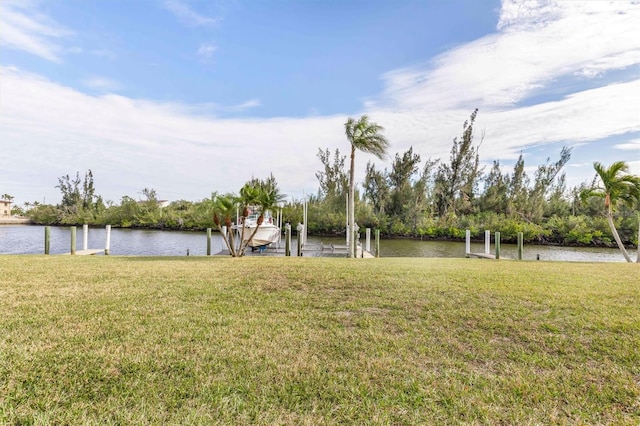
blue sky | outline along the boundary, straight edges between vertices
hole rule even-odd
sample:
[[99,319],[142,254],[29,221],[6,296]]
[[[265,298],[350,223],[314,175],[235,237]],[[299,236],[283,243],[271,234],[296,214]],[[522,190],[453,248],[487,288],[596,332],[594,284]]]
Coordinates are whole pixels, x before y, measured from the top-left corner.
[[[93,169],[97,193],[117,203],[123,195],[139,197],[143,188],[155,188],[162,199],[200,200],[214,191],[235,191],[252,176],[264,177],[273,172],[284,193],[297,198],[317,191],[318,148],[349,150],[342,126],[347,118],[367,114],[385,128],[391,144],[390,157],[411,147],[423,157],[448,159],[452,139],[460,135],[463,122],[479,107],[475,140],[485,136],[479,153],[485,165],[499,159],[506,173],[522,152],[532,177],[534,169],[548,158],[556,160],[563,145],[573,146],[573,158],[565,170],[570,186],[593,178],[593,161],[628,160],[633,173],[640,174],[640,6],[639,2],[586,0],[491,1],[485,0],[312,1],[220,0],[57,1],[3,0],[0,4],[0,192],[14,195],[19,205],[26,201],[58,203],[57,177]],[[369,158],[362,154],[356,158],[360,181]],[[375,160],[381,168],[389,164]]]

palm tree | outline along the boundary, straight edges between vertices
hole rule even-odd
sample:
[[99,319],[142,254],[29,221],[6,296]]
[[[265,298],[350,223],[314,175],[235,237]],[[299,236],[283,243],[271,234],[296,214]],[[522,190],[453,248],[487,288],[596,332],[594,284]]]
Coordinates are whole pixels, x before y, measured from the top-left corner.
[[[236,197],[229,195],[222,196],[214,195],[213,198],[213,219],[232,257],[237,257],[235,247],[235,245],[232,228],[232,218],[236,211],[237,202]],[[226,227],[226,232],[224,232],[223,226]]]
[[581,192],[581,199],[584,201],[590,197],[595,196],[604,198],[605,202],[606,215],[611,231],[618,246],[627,262],[632,262],[632,261],[625,248],[616,229],[613,219],[613,213],[615,206],[618,202],[623,202],[631,206],[636,201],[640,201],[640,177],[628,174],[628,165],[623,161],[618,161],[613,163],[607,168],[598,162],[594,162],[594,168],[601,181],[602,186],[594,186]]
[[381,159],[386,155],[386,151],[389,145],[387,138],[380,133],[385,129],[376,123],[370,122],[367,115],[363,115],[357,122],[353,118],[349,118],[345,124],[345,133],[351,145],[349,190],[348,209],[348,228],[349,242],[348,257],[356,257],[355,230],[355,185],[354,181],[355,169],[355,154],[356,150],[372,154]]
[[[266,180],[253,179],[241,188],[239,198],[231,195],[221,196],[215,196],[213,202],[213,216],[214,222],[218,228],[232,257],[242,257],[249,243],[253,238],[262,224],[266,212],[274,208],[285,196],[279,192],[275,180],[272,176]],[[245,238],[244,234],[247,227],[243,226],[252,208],[258,208],[260,214],[249,238]],[[240,241],[236,244],[232,227],[232,218],[239,208],[241,212],[236,225],[240,225]],[[222,228],[223,224],[229,231],[227,237]]]

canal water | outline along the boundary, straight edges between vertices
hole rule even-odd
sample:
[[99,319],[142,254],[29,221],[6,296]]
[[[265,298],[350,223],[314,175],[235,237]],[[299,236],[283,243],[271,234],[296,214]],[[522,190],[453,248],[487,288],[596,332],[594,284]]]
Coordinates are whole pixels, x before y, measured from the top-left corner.
[[[196,232],[127,229],[111,228],[110,255],[163,256],[206,255],[207,237],[204,231]],[[428,241],[396,239],[380,241],[380,257],[465,257],[465,242]],[[600,262],[625,262],[619,249],[524,245],[524,260],[569,261]],[[0,225],[0,254],[44,254],[44,226],[8,225]],[[71,233],[69,227],[51,227],[51,254],[61,254],[70,252]],[[106,241],[106,230],[102,228],[90,228],[88,232],[88,249],[104,249]],[[308,245],[345,245],[344,238],[336,237],[308,237]],[[224,243],[219,234],[213,232],[211,247],[212,255],[224,250]],[[517,250],[515,245],[501,244],[501,257],[517,258]],[[77,250],[82,249],[84,237],[82,227],[77,227]],[[484,252],[484,243],[472,243],[471,252]],[[292,242],[292,252],[294,256],[297,244],[294,236]],[[311,251],[304,254],[313,256],[315,252]],[[491,252],[495,251],[492,243]],[[635,252],[631,255],[635,260]],[[284,247],[283,240],[280,247]],[[361,241],[364,245],[364,236]],[[373,249],[373,237],[371,243]]]

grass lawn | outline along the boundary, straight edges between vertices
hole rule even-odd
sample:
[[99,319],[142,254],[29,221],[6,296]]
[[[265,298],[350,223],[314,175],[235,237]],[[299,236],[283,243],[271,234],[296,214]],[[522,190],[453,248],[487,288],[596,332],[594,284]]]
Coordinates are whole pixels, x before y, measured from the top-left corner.
[[275,425],[374,424],[640,424],[640,264],[493,261],[476,259],[413,259],[259,258],[56,256],[25,256],[0,256],[0,424],[164,424],[252,424]]

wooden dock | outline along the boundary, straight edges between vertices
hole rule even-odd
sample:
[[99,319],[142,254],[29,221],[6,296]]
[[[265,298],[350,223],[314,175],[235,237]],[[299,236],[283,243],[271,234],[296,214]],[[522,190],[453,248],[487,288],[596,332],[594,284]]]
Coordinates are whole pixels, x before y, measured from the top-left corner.
[[[312,244],[306,244],[302,249],[302,256],[321,257],[347,257],[348,249],[347,245],[334,245]],[[245,256],[285,256],[285,251],[284,247],[273,248],[272,246],[261,251],[256,250],[256,251],[249,250],[245,251]],[[365,250],[361,246],[357,246],[357,258],[376,258],[373,254]],[[229,255],[229,250],[223,249],[215,255]],[[297,257],[296,249],[291,249],[291,257]]]
[[[496,257],[495,254],[487,253],[466,253],[467,258],[468,257],[475,257],[485,259],[494,259],[495,261]],[[509,260],[509,258],[500,256],[502,257],[498,258],[504,260]]]
[[[81,250],[76,250],[75,255],[94,255],[105,252],[105,249],[85,249]],[[64,253],[64,255],[71,255],[71,252],[66,252],[68,253]]]

